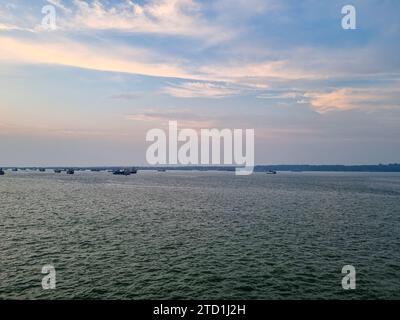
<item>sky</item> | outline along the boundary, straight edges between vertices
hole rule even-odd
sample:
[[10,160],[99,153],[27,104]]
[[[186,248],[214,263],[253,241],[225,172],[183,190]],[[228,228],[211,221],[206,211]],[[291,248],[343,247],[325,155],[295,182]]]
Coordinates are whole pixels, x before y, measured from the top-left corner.
[[[0,1],[0,166],[41,166],[146,165],[146,133],[153,128],[167,128],[169,120],[177,120],[180,128],[250,128],[255,130],[255,164],[371,164],[400,162],[400,0],[303,0],[215,0],[211,1],[189,0],[40,0]],[[356,30],[342,29],[342,7],[349,4],[356,8]],[[52,4],[56,14],[56,29],[49,30],[42,25],[42,7]]]

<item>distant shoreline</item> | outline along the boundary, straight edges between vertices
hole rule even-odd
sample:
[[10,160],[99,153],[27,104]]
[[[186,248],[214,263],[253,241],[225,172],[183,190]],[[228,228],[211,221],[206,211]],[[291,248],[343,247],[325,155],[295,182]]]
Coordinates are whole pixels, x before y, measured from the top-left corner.
[[[400,163],[395,163],[391,164],[365,165],[256,165],[254,168],[254,172],[280,171],[299,172],[381,172],[400,172]],[[234,171],[237,166],[36,166],[32,167],[28,166],[24,167],[13,167],[7,166],[1,167],[4,170],[10,170],[14,169],[23,170],[36,170],[40,169],[53,170],[62,169],[60,170],[71,169],[79,171],[87,170],[98,171],[104,171],[117,170],[134,167],[138,170],[143,170],[170,171],[174,170],[185,171]]]

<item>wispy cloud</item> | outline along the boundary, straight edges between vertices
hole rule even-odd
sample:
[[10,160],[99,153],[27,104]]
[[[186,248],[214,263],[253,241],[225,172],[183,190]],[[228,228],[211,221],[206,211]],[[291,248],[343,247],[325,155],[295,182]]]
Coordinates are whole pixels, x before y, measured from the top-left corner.
[[191,65],[180,59],[159,54],[153,49],[146,49],[135,46],[106,40],[86,42],[75,40],[63,35],[47,35],[36,34],[22,37],[16,37],[8,35],[0,35],[0,46],[4,49],[0,50],[0,59],[18,63],[53,64],[103,71],[137,74],[150,76],[175,78],[207,81],[203,82],[192,81],[164,88],[165,92],[177,97],[222,97],[238,93],[239,89],[225,83],[230,83],[259,89],[268,87],[268,82],[272,79],[290,80],[319,78],[321,76],[317,71],[313,72],[293,68],[284,61],[268,61],[257,64],[243,64],[239,62],[230,64],[221,63],[217,64]]
[[74,0],[71,7],[67,8],[61,0],[51,0],[49,2],[63,9],[65,13],[60,19],[60,27],[64,30],[112,30],[131,33],[144,33],[181,36],[190,37],[208,37],[209,40],[219,41],[225,38],[230,38],[233,34],[232,30],[225,29],[209,20],[202,13],[202,3],[194,0],[155,0],[142,3],[131,1],[124,1],[111,4],[99,0],[83,1]]
[[206,74],[210,77],[217,79],[229,81],[249,81],[249,79],[259,79],[258,84],[265,84],[265,79],[283,79],[287,80],[304,79],[311,79],[321,77],[321,73],[316,70],[307,70],[299,66],[293,66],[293,63],[283,59],[274,61],[266,60],[262,62],[254,63],[244,63],[241,61],[235,61],[228,63],[223,63],[206,65],[199,68],[199,72]]
[[304,97],[309,100],[312,107],[319,113],[325,113],[330,111],[347,110],[357,109],[367,111],[379,109],[387,109],[400,108],[400,93],[397,87],[396,88],[390,87],[370,88],[341,88],[329,91],[319,92],[309,92],[304,94]]
[[[0,59],[11,62],[24,63],[54,64],[103,71],[138,74],[162,77],[191,78],[191,74],[187,74],[179,66],[175,65],[171,62],[154,62],[158,59],[153,56],[151,52],[126,46],[115,47],[112,51],[101,45],[86,44],[61,38],[53,41],[41,38],[34,40],[19,39],[11,37],[0,36]],[[143,58],[147,56],[147,60]]]
[[257,96],[257,98],[262,99],[281,100],[291,99],[290,100],[296,99],[300,99],[304,96],[301,92],[294,90],[288,89],[288,91],[283,91],[285,92],[279,91],[269,91],[262,93]]
[[11,25],[2,23],[0,23],[0,31],[18,30],[19,28],[16,26]]
[[63,3],[62,0],[47,0],[48,3],[55,6],[56,7],[60,9],[66,13],[68,13],[68,14],[72,12],[72,10],[71,9],[66,7]]
[[186,82],[178,85],[171,85],[163,88],[162,91],[172,96],[182,98],[221,98],[237,94],[241,91],[235,88],[220,84],[215,83],[199,82]]

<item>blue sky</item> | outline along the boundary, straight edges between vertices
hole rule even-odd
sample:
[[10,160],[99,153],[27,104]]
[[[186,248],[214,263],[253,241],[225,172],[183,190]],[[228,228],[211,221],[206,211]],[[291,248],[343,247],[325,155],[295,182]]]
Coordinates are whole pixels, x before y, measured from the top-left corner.
[[[17,0],[0,2],[0,165],[111,165],[145,164],[146,133],[150,128],[165,128],[170,120],[177,120],[181,128],[254,128],[256,133],[256,163],[307,163],[336,164],[400,162],[400,60],[398,56],[400,33],[400,2],[396,0],[376,1],[372,0],[360,1],[219,0],[211,1],[181,0],[116,1],[84,0],[60,0],[38,1]],[[357,30],[343,30],[341,26],[341,8],[348,4],[355,6],[357,14]],[[48,31],[41,26],[42,7],[50,4],[56,8],[56,30]]]

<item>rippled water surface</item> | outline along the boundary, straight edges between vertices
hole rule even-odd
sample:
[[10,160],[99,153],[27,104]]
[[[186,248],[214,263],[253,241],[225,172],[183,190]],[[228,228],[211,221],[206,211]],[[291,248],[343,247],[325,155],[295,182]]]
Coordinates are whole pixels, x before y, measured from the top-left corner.
[[[247,177],[239,177],[227,172],[143,172],[129,177],[115,176],[108,173],[79,172],[72,176],[50,173],[8,172],[0,178],[0,298],[20,298],[170,299],[202,298],[243,299],[274,299],[293,298],[297,299],[400,298],[400,175],[371,173],[283,173],[272,175],[257,173]],[[57,271],[57,289],[44,292],[41,287],[41,267],[47,264],[53,264]],[[355,265],[357,272],[357,289],[352,291],[344,291],[341,286],[341,268],[347,264]]]

